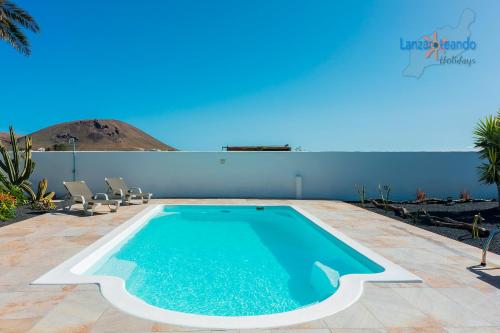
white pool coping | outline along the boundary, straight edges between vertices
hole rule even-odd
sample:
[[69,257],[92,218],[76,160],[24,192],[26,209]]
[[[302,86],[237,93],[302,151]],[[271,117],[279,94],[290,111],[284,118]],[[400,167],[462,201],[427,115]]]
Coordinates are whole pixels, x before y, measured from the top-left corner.
[[[117,308],[126,313],[145,319],[168,324],[198,328],[223,329],[245,329],[268,328],[293,325],[320,319],[334,314],[345,309],[357,301],[362,294],[364,282],[423,282],[419,277],[397,265],[358,243],[304,210],[293,205],[288,205],[326,231],[363,255],[384,268],[384,272],[372,274],[352,274],[341,276],[339,289],[324,301],[287,312],[266,315],[250,316],[213,316],[192,314],[163,309],[149,304],[128,292],[125,287],[125,281],[118,277],[91,275],[83,275],[87,270],[121,243],[130,238],[159,211],[166,205],[161,204],[150,206],[78,253],[35,280],[31,284],[57,285],[62,284],[99,284],[102,295]],[[171,206],[193,205],[197,204],[172,204]],[[224,206],[224,204],[210,205],[198,204],[205,206]],[[260,206],[285,206],[265,204]],[[239,203],[233,206],[246,206]]]

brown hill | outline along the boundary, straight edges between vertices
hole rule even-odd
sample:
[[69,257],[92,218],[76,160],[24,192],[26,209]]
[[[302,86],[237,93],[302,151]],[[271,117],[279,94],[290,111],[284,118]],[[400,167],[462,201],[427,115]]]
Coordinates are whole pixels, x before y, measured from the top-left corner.
[[82,120],[63,123],[55,125],[42,129],[31,134],[33,142],[33,150],[37,150],[41,148],[47,150],[71,150],[72,146],[68,142],[72,137],[75,141],[77,150],[82,151],[123,151],[158,150],[171,151],[176,149],[156,139],[137,128],[124,122],[117,120],[96,120]]
[[[0,144],[6,145],[10,145],[10,136],[9,132],[0,132]],[[19,138],[21,136],[16,134],[15,133],[16,138]]]

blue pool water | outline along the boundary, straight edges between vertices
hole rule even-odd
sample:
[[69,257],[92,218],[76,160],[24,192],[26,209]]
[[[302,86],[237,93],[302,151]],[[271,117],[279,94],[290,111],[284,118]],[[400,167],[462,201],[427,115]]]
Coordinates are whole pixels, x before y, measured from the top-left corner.
[[289,311],[321,301],[331,295],[338,287],[338,276],[355,273],[364,274],[383,272],[383,268],[349,247],[290,207],[284,206],[266,206],[263,210],[253,206],[166,206],[131,238],[90,270],[88,274],[117,276],[126,281],[126,290],[150,304],[165,309],[196,314],[228,316],[244,316],[268,314]]

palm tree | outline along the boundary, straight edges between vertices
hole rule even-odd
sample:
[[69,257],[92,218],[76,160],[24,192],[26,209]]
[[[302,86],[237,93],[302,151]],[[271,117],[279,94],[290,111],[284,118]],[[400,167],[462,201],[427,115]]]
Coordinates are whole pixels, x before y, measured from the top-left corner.
[[478,167],[480,181],[487,184],[496,184],[498,193],[498,207],[500,210],[500,109],[496,117],[492,115],[487,117],[484,119],[479,121],[474,131],[475,141],[475,147],[479,149],[480,158],[486,161]]
[[30,14],[16,5],[11,0],[0,0],[0,38],[12,45],[16,50],[29,57],[31,53],[30,43],[20,27],[21,26],[33,32],[39,32],[40,29],[38,25]]

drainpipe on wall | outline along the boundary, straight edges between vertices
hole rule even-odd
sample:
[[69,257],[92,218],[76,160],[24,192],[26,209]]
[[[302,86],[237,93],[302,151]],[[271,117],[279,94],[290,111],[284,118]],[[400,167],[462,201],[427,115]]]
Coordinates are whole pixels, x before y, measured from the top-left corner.
[[76,181],[76,145],[75,140],[74,138],[70,138],[68,142],[70,143],[68,144],[72,144],[72,148],[73,166],[72,173],[73,177],[73,181]]
[[295,195],[296,199],[302,199],[302,176],[300,175],[296,175],[295,180]]

